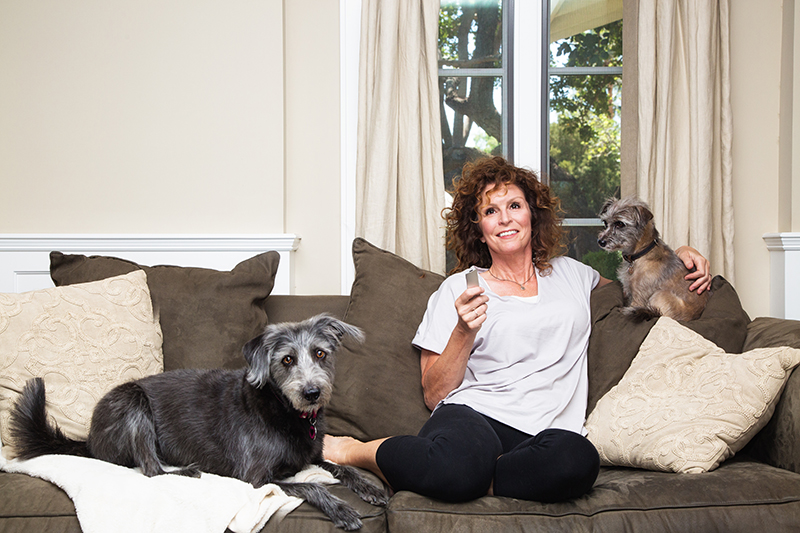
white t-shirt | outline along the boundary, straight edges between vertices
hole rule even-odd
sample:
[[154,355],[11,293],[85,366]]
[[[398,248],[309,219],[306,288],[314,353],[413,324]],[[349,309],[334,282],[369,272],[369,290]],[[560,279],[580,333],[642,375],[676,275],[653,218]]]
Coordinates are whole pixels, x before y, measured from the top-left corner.
[[[599,282],[599,274],[591,268],[570,258],[558,257],[551,261],[552,271],[543,277],[537,269],[538,295],[531,297],[501,296],[494,293],[481,277],[480,283],[489,299],[486,320],[478,331],[461,385],[447,396],[440,404],[462,404],[507,425],[532,435],[549,428],[558,428],[585,434],[584,425],[588,394],[587,351],[591,325],[590,292]],[[427,310],[412,342],[416,347],[442,353],[459,319],[453,302],[467,288],[464,272],[449,276],[429,300]]]

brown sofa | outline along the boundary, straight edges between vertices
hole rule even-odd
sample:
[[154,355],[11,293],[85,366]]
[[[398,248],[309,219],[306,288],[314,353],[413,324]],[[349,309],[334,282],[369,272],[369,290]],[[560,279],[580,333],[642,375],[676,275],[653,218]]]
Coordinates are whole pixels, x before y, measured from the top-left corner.
[[[701,474],[681,474],[604,465],[592,491],[581,499],[552,505],[489,496],[463,504],[444,503],[409,492],[395,493],[386,508],[370,506],[342,487],[333,487],[335,493],[352,503],[363,516],[363,531],[649,531],[800,531],[800,372],[790,377],[770,421],[743,450],[714,470]],[[264,287],[251,281],[276,267],[275,257],[252,259],[259,264],[236,281],[235,273],[214,273],[165,266],[163,273],[146,269],[153,300],[161,310],[166,369],[190,366],[234,366],[241,363],[226,347],[209,346],[220,351],[217,362],[207,352],[197,356],[168,345],[170,335],[191,337],[191,327],[217,298],[229,305],[233,294],[245,294],[234,307],[239,309],[235,335],[248,335],[268,322],[295,321],[326,311],[364,329],[367,339],[362,345],[346,344],[338,357],[335,394],[327,413],[330,434],[349,434],[363,439],[416,432],[430,414],[422,401],[417,353],[409,343],[424,311],[427,298],[443,280],[359,239],[354,244],[356,279],[350,296],[264,296]],[[593,330],[589,354],[589,411],[622,377],[655,321],[633,322],[618,312],[622,304],[621,287],[615,283],[595,291],[592,297]],[[703,317],[686,325],[732,354],[759,347],[789,345],[800,349],[800,322],[768,318],[749,319],[730,284],[718,276],[713,283],[714,293]],[[0,531],[81,531],[73,505],[64,492],[49,483],[23,475],[0,472]],[[53,254],[51,273],[58,286],[124,273],[139,266],[116,259]],[[263,531],[333,531],[333,525],[315,508],[304,504],[280,521],[269,521]],[[203,304],[185,307],[197,290],[196,277],[203,274],[202,286],[219,285],[219,293],[206,295]],[[226,336],[225,318],[217,312],[217,336]]]

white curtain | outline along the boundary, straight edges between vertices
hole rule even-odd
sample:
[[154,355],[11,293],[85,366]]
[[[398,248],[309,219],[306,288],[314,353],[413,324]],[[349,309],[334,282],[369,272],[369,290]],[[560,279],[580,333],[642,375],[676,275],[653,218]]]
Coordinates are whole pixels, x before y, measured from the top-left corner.
[[731,153],[732,131],[730,95],[729,22],[729,0],[625,0],[638,2],[638,23],[636,29],[638,59],[634,68],[638,73],[638,140],[636,170],[636,193],[652,207],[664,240],[674,247],[688,243],[710,259],[714,273],[720,273],[733,283],[733,206],[731,184]]
[[398,254],[418,266],[442,273],[445,269],[444,226],[441,212],[445,205],[441,149],[437,55],[439,0],[364,0],[362,7],[359,89],[358,144],[356,180],[357,208],[356,233],[375,245]]

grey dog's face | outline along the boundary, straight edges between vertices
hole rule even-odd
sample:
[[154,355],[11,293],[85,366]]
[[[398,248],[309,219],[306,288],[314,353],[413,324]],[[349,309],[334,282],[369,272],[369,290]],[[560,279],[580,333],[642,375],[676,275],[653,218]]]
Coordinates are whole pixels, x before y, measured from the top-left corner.
[[598,236],[598,246],[607,251],[620,251],[624,253],[633,251],[637,243],[642,237],[648,222],[652,220],[653,216],[646,204],[636,198],[626,198],[621,200],[610,200],[602,207],[599,217],[603,223],[605,228]]
[[269,325],[263,334],[249,342],[244,349],[245,356],[250,366],[247,377],[249,383],[259,389],[270,382],[280,390],[296,410],[303,412],[315,412],[328,403],[332,394],[336,352],[344,335],[350,335],[360,340],[364,337],[359,329],[326,315],[320,315],[302,322]]

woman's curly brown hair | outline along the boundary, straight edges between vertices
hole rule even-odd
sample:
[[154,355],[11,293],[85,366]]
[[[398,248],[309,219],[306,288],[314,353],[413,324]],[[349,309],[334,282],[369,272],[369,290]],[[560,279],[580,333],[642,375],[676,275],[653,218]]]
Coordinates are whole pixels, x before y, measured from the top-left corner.
[[550,188],[539,181],[535,173],[527,169],[513,166],[502,157],[496,156],[465,164],[461,176],[456,182],[452,207],[444,210],[447,233],[447,248],[455,253],[457,263],[451,272],[458,272],[473,265],[483,268],[489,268],[493,262],[487,245],[481,241],[482,234],[479,225],[482,194],[487,185],[493,185],[492,189],[513,184],[520,188],[524,193],[531,211],[531,236],[534,264],[545,276],[551,269],[550,260],[564,253],[560,200],[551,193]]

